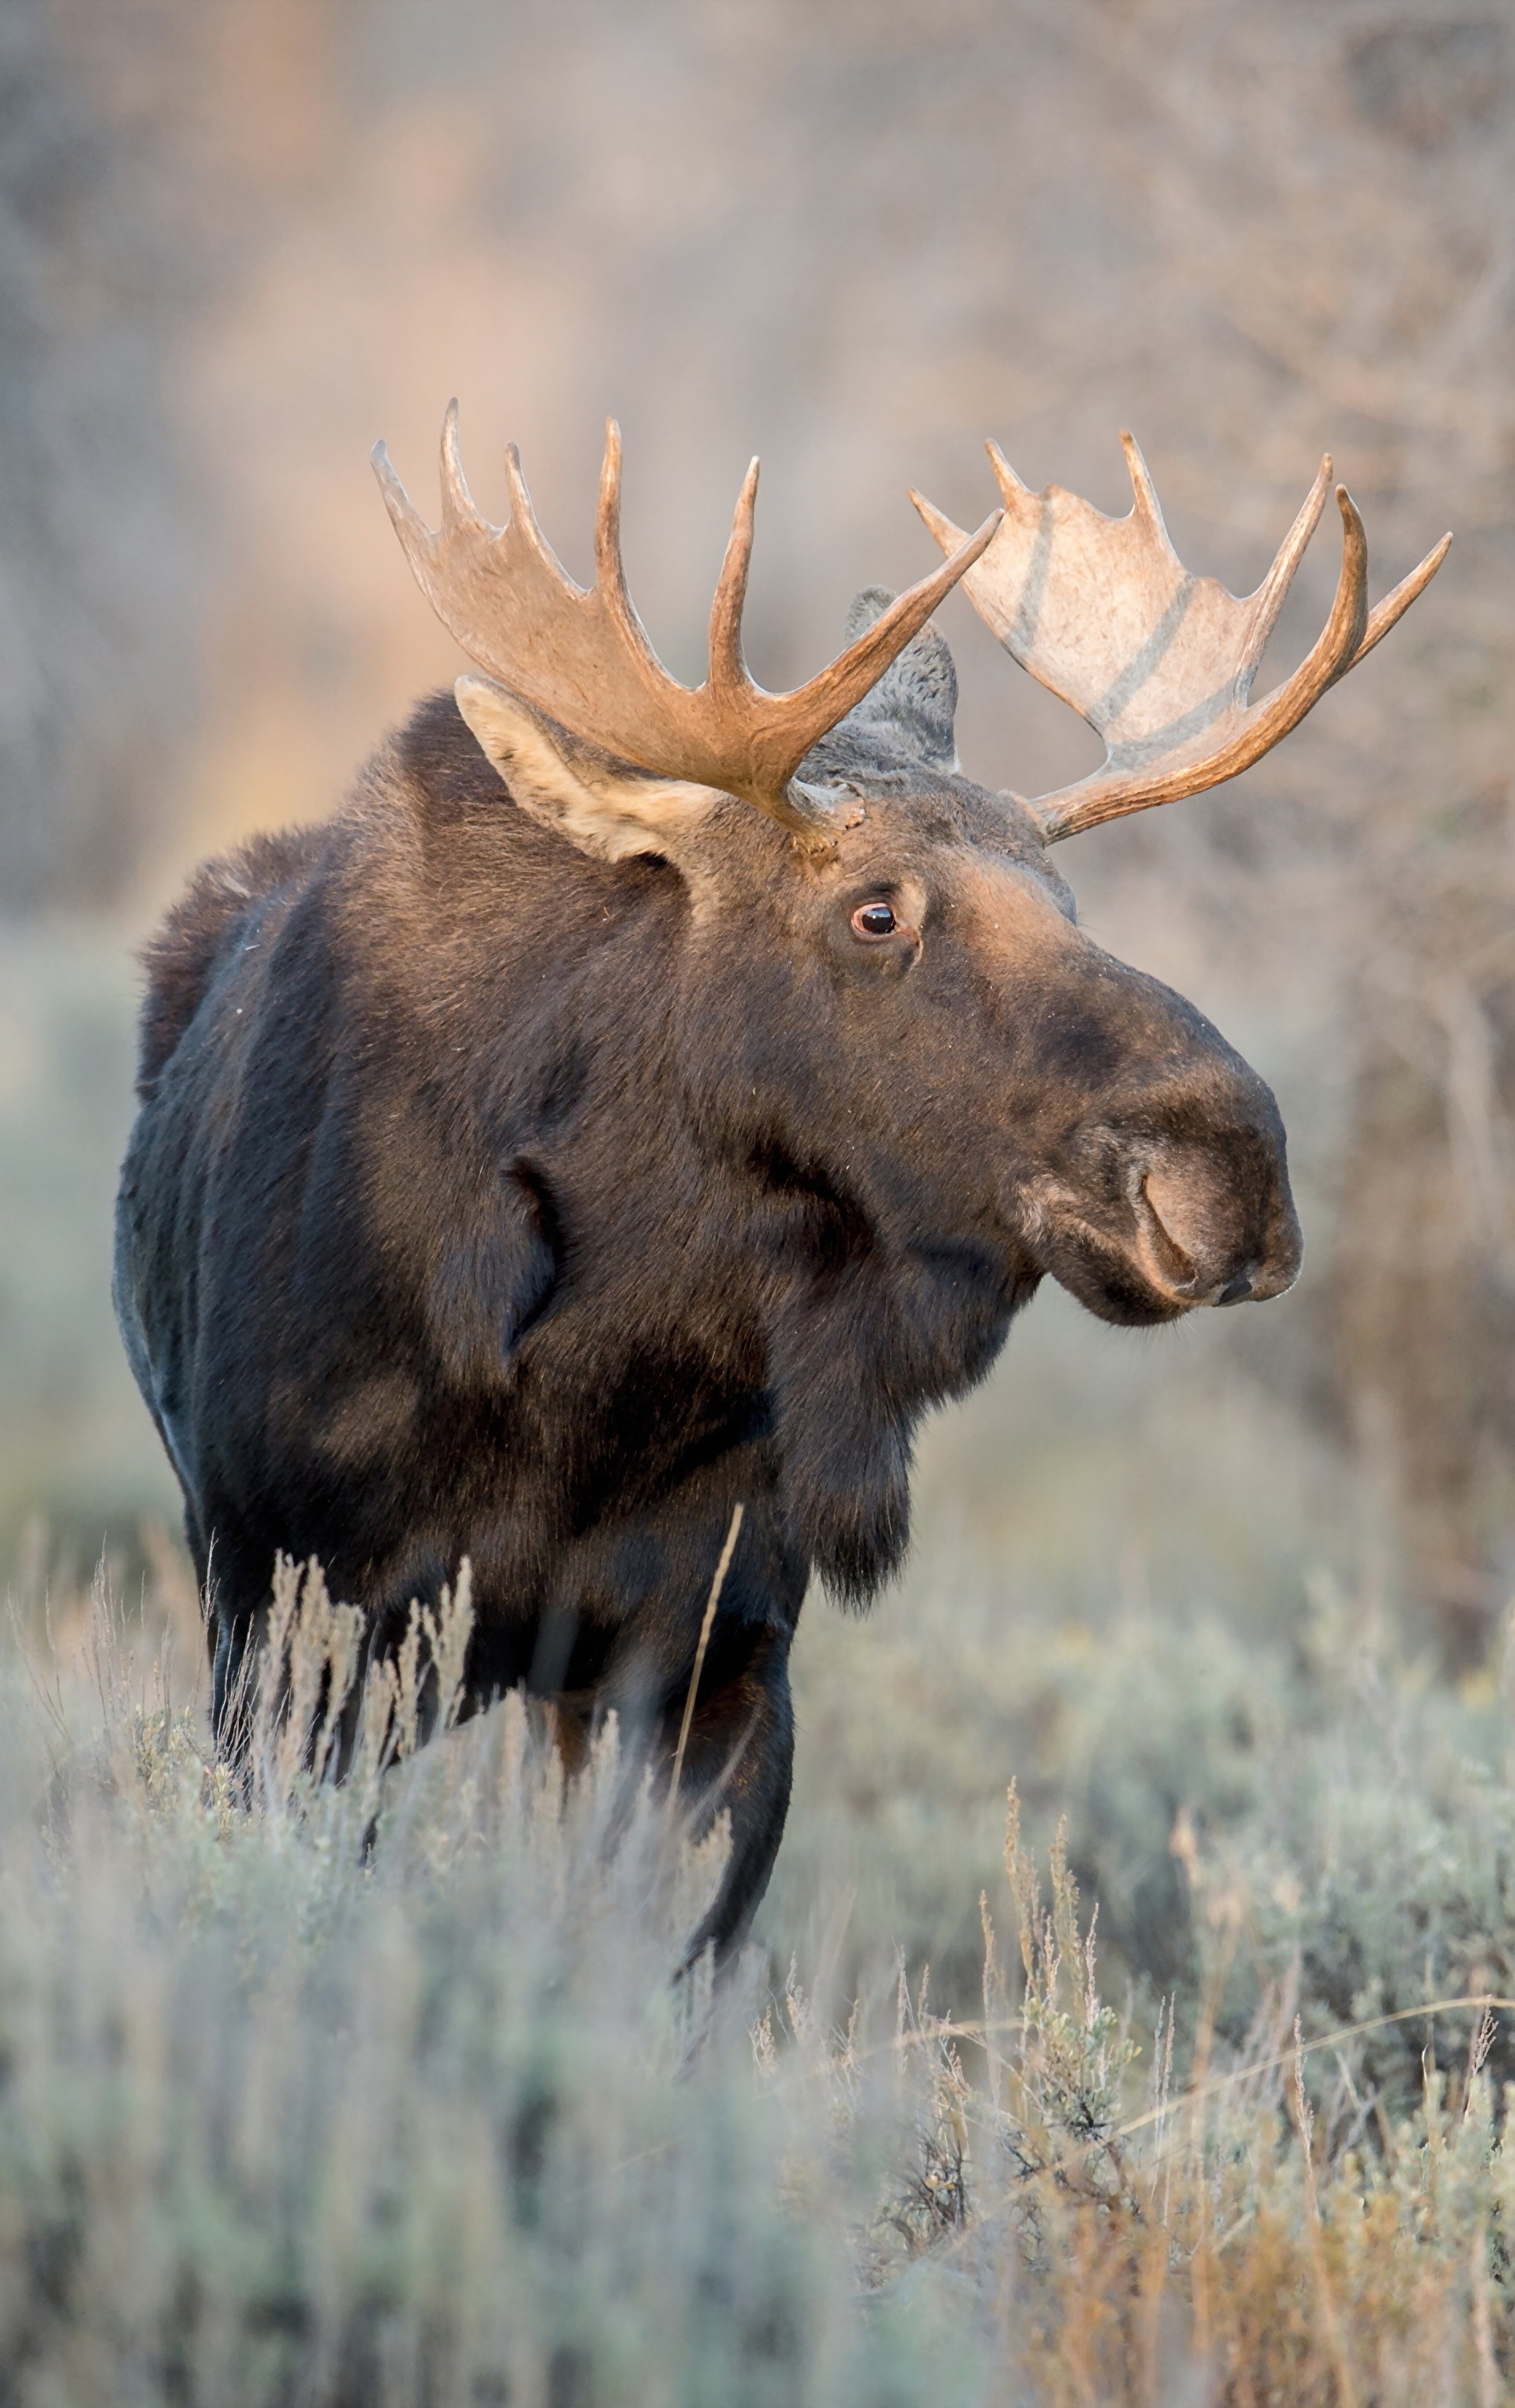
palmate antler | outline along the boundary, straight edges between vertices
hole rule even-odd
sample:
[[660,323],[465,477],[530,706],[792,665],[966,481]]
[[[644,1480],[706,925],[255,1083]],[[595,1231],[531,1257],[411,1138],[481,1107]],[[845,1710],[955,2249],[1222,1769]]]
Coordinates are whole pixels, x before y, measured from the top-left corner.
[[[1037,494],[1021,483],[993,443],[987,446],[1006,505],[998,535],[962,582],[976,609],[1015,659],[1085,718],[1107,741],[1105,766],[1080,782],[1036,798],[1031,806],[1050,842],[1113,818],[1203,791],[1251,766],[1298,724],[1322,694],[1387,633],[1436,571],[1451,539],[1450,535],[1370,613],[1366,607],[1366,544],[1361,519],[1344,486],[1336,488],[1345,536],[1336,600],[1322,635],[1293,674],[1257,705],[1248,705],[1251,686],[1270,631],[1323,506],[1333,468],[1328,455],[1269,572],[1254,594],[1238,599],[1214,579],[1192,577],[1174,553],[1142,455],[1129,433],[1122,435],[1136,496],[1130,514],[1115,520],[1055,485]],[[911,497],[944,552],[963,542],[960,530],[918,494]]]
[[502,530],[483,520],[468,494],[458,456],[456,401],[446,411],[441,446],[442,527],[433,532],[413,508],[380,443],[372,455],[393,523],[422,591],[466,653],[511,692],[580,738],[658,775],[718,788],[752,802],[810,842],[828,841],[836,822],[826,796],[795,781],[794,771],[813,744],[863,698],[989,543],[1000,521],[996,511],[972,538],[959,538],[944,566],[897,598],[853,644],[807,684],[787,694],[772,695],[754,684],[742,659],[741,630],[758,473],[755,458],[744,482],[711,610],[708,679],[693,690],[672,679],[657,659],[627,593],[619,545],[621,441],[615,423],[608,423],[595,535],[596,583],[583,590],[566,575],[538,529],[513,446],[507,453],[511,518]]

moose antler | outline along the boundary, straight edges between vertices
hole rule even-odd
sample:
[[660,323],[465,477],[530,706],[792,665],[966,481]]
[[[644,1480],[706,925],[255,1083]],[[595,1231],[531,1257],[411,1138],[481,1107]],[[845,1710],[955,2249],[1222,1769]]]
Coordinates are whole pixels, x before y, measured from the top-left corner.
[[502,530],[483,520],[469,495],[459,461],[456,401],[445,414],[441,443],[442,527],[431,531],[411,504],[380,442],[372,456],[392,518],[422,589],[465,652],[519,696],[581,738],[660,775],[722,789],[752,802],[808,841],[828,840],[836,822],[826,797],[793,775],[808,750],[866,694],[992,539],[1000,513],[956,545],[944,566],[897,598],[866,631],[813,680],[789,694],[770,695],[751,681],[741,652],[741,622],[751,544],[758,461],[752,460],[741,491],[710,616],[708,679],[693,690],[674,680],[657,659],[627,593],[620,549],[621,437],[608,422],[595,535],[596,580],[587,591],[569,579],[540,534],[513,445],[507,453],[510,518]]
[[[1381,639],[1436,573],[1451,540],[1450,534],[1370,614],[1366,607],[1366,545],[1362,521],[1344,486],[1336,489],[1343,522],[1343,559],[1333,609],[1320,638],[1293,674],[1256,705],[1249,705],[1251,686],[1272,626],[1322,509],[1333,467],[1328,454],[1265,580],[1251,596],[1237,598],[1215,580],[1187,573],[1171,547],[1146,465],[1131,434],[1122,434],[1136,498],[1129,515],[1114,520],[1056,485],[1034,494],[1017,477],[992,441],[987,447],[1005,502],[1000,531],[963,585],[978,612],[1017,661],[1084,717],[1107,741],[1107,762],[1084,781],[1036,798],[1031,806],[1050,842],[1114,818],[1200,792],[1246,769],[1295,726],[1327,689]],[[961,532],[921,495],[910,496],[944,552],[962,543]]]

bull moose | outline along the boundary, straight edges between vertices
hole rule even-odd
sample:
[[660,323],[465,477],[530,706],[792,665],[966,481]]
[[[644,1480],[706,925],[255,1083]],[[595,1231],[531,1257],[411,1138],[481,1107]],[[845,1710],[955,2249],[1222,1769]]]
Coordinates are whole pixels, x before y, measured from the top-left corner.
[[[746,1509],[699,1665],[682,1790],[696,1816],[730,1809],[733,1851],[702,1939],[729,1953],[764,1894],[786,1817],[793,1751],[787,1659],[809,1576],[861,1607],[906,1550],[912,1432],[924,1410],[982,1378],[1018,1312],[1049,1273],[1105,1321],[1139,1326],[1286,1290],[1302,1253],[1274,1096],[1193,1005],[1090,941],[1049,848],[1079,829],[1210,787],[1259,759],[1395,622],[1439,566],[1445,542],[1369,613],[1363,523],[1342,487],[1343,562],[1328,624],[1300,666],[1263,701],[1248,699],[1263,647],[1329,491],[1328,458],[1261,587],[1245,600],[1181,567],[1132,439],[1133,510],[1117,521],[1057,487],[1034,494],[990,446],[1003,505],[970,538],[915,495],[946,563],[898,599],[868,588],[850,606],[845,651],[806,686],[776,695],[751,682],[740,641],[758,464],[744,483],[711,613],[707,680],[690,690],[662,668],[626,593],[619,540],[620,437],[608,429],[591,589],[571,582],[541,536],[512,450],[504,529],[479,515],[460,472],[454,404],[443,426],[440,531],[419,517],[379,446],[374,465],[422,590],[481,674],[423,701],[325,825],[260,838],[201,869],[148,948],[136,1119],[119,1197],[116,1306],[134,1370],[179,1478],[207,1615],[218,1741],[236,1752],[237,1684],[254,1659],[277,1549],[319,1557],[383,1650],[467,1556],[474,1588],[465,1694],[478,1708],[518,1684],[551,1702],[570,1737],[614,1708],[668,1777],[723,1539]],[[1008,652],[1106,738],[1100,770],[1036,801],[978,785],[956,764],[954,665],[929,615],[957,582]]]

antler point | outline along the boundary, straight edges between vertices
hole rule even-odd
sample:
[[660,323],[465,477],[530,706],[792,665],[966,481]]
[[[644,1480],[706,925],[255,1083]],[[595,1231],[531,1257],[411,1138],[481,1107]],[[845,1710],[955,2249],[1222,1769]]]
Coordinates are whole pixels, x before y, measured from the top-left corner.
[[1008,502],[1012,493],[1023,493],[1028,490],[1017,473],[1008,461],[996,441],[986,437],[985,449],[1003,496]]
[[741,624],[750,555],[759,461],[754,454],[745,476],[734,511],[733,524],[711,608],[709,625],[709,685],[713,691],[731,693],[751,688],[741,652]]

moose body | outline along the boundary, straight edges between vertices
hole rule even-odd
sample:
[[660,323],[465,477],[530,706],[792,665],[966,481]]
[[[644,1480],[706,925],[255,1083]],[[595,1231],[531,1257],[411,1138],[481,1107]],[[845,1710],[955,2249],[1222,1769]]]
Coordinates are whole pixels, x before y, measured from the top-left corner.
[[686,1798],[732,1816],[730,1868],[702,1937],[729,1951],[762,1896],[784,1825],[793,1746],[787,1657],[811,1572],[844,1602],[865,1603],[907,1546],[911,1434],[922,1412],[983,1376],[1017,1312],[1050,1272],[1107,1320],[1139,1325],[1287,1287],[1300,1259],[1279,1117],[1269,1092],[1193,1006],[1090,942],[1048,857],[1045,816],[958,773],[950,658],[936,631],[870,593],[853,606],[850,661],[884,626],[893,653],[825,724],[764,809],[740,782],[665,777],[654,745],[607,751],[550,714],[557,694],[471,679],[423,704],[327,825],[256,842],[202,871],[149,950],[137,1119],[121,1185],[116,1297],[128,1354],[178,1474],[208,1619],[218,1733],[235,1750],[236,1685],[262,1627],[276,1550],[320,1557],[335,1592],[364,1605],[377,1649],[469,1558],[475,1614],[465,1684],[479,1707],[518,1684],[552,1701],[570,1733],[613,1709],[665,1770],[691,1691],[707,1597],[736,1504],[744,1513],[700,1668],[682,1778]]

